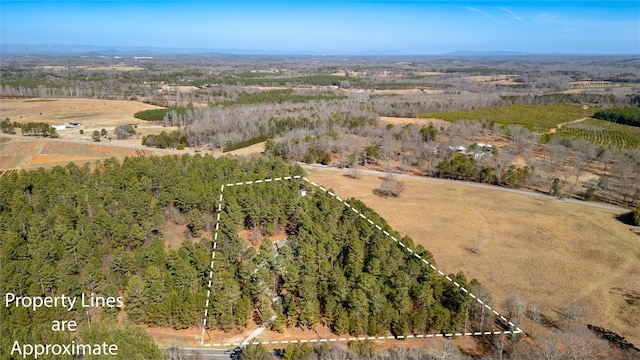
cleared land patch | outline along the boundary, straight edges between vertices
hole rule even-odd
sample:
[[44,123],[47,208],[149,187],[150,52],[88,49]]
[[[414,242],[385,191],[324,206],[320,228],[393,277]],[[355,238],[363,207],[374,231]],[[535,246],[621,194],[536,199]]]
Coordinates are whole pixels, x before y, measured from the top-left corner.
[[144,70],[144,68],[137,66],[133,66],[122,63],[120,64],[111,65],[105,66],[63,66],[57,65],[39,66],[35,68],[47,70],[52,70],[59,71],[77,69],[99,71],[120,71],[124,72],[131,71],[137,71]]
[[383,94],[387,95],[392,94],[406,95],[407,94],[441,94],[445,91],[441,89],[434,89],[419,87],[414,89],[400,89],[378,90],[371,91],[375,94]]
[[484,75],[470,76],[464,77],[467,79],[475,82],[482,83],[490,83],[500,85],[519,85],[521,84],[515,81],[518,77],[517,75],[506,75],[494,75],[490,76]]
[[12,136],[0,138],[8,141],[0,141],[0,170],[19,169],[34,169],[40,167],[52,167],[57,165],[64,166],[71,162],[75,162],[79,165],[86,162],[92,162],[112,157],[121,158],[157,153],[158,149],[144,148],[140,145],[136,147],[113,146],[107,143],[90,143],[78,141],[66,141],[59,139],[37,139],[29,137]]
[[[342,196],[359,198],[386,219],[393,228],[412,237],[416,244],[422,244],[433,253],[437,263],[445,272],[462,271],[470,278],[477,278],[490,290],[495,304],[500,305],[508,298],[519,295],[540,306],[545,316],[561,322],[558,311],[569,302],[575,302],[587,310],[583,322],[597,324],[621,334],[635,344],[640,340],[635,324],[640,323],[640,306],[627,303],[619,292],[609,292],[612,287],[623,289],[625,294],[631,294],[640,290],[640,282],[631,280],[640,278],[640,240],[626,226],[615,219],[616,213],[567,203],[452,184],[405,180],[405,190],[399,199],[381,198],[373,194],[373,190],[380,186],[380,177],[365,175],[358,179],[326,171],[312,171],[308,177],[333,189]],[[531,323],[526,319],[523,330],[530,331]],[[479,250],[474,254],[468,249],[477,244]]]
[[417,72],[416,75],[423,76],[435,76],[443,74],[441,72],[429,71],[423,71],[421,72]]
[[255,144],[245,147],[227,152],[226,154],[230,155],[245,156],[256,155],[261,153],[264,152],[266,142],[261,142],[256,144]]
[[380,116],[380,120],[382,123],[396,125],[405,125],[410,124],[423,125],[427,125],[431,123],[437,128],[439,129],[442,127],[446,128],[451,124],[446,121],[440,119],[434,118],[412,118],[394,117]]
[[[137,126],[136,133],[141,134],[159,133],[163,130],[169,132],[176,128],[164,127],[157,123],[150,123],[146,121],[134,118],[133,114],[139,111],[154,109],[160,109],[160,107],[139,102],[131,101],[84,99],[61,99],[0,99],[0,112],[3,118],[9,118],[11,122],[25,123],[32,122],[40,122],[55,125],[60,125],[72,122],[79,122],[81,125],[56,131],[61,139],[85,140],[90,141],[93,131],[105,129],[115,142],[114,130],[117,125],[130,124]],[[140,145],[140,140],[134,137],[124,143],[129,146]],[[85,134],[80,134],[81,129]]]
[[[4,138],[9,143],[0,156],[0,166],[4,169],[19,167],[28,168],[32,166],[29,159],[25,162],[25,158],[38,155],[54,155],[73,158],[50,159],[40,158],[35,161],[43,166],[66,164],[67,161],[80,161],[95,160],[113,156],[118,157],[143,155],[147,153],[169,152],[142,146],[140,141],[143,135],[158,134],[162,131],[170,132],[178,128],[133,118],[133,114],[139,111],[162,108],[156,106],[133,101],[100,100],[92,99],[0,99],[0,112],[3,118],[9,118],[11,122],[25,123],[32,122],[41,122],[53,125],[59,125],[78,121],[80,126],[70,127],[57,131],[60,139],[39,139],[17,136]],[[136,135],[126,140],[117,140],[114,132],[115,126],[128,124],[135,125]],[[69,149],[64,148],[59,152],[51,152],[40,154],[38,148],[33,141],[51,144],[67,141]],[[102,138],[100,143],[92,143],[92,132],[106,130],[111,142],[106,138]],[[109,146],[106,150],[103,146]]]
[[44,122],[50,124],[63,124],[70,121],[79,121],[85,126],[106,127],[124,123],[139,124],[144,122],[134,118],[133,114],[137,111],[160,108],[156,106],[134,101],[85,99],[33,99],[29,100],[11,99],[0,99],[0,111],[3,119],[8,117],[13,122]]

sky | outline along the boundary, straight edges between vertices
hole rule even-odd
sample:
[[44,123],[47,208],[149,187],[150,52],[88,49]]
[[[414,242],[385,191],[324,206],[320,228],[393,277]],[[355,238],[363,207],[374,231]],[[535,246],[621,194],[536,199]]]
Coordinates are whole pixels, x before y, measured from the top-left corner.
[[502,51],[549,54],[640,54],[640,0],[616,1],[493,1],[349,0],[345,1],[265,0],[154,0],[38,1],[0,0],[0,43],[34,45],[89,45],[123,47],[189,48],[281,54],[363,54],[411,55],[442,54],[459,51],[493,52]]

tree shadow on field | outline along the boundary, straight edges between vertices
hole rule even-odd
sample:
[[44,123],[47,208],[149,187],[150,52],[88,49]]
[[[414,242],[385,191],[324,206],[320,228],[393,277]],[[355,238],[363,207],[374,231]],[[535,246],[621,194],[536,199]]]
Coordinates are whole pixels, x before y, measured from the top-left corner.
[[626,225],[633,226],[635,226],[633,212],[627,212],[616,216],[615,218],[619,221]]
[[550,328],[560,329],[560,325],[557,320],[554,319],[544,314],[539,312],[540,313],[534,314],[531,310],[527,310],[526,315],[531,319],[535,319],[534,321],[538,324],[542,325],[543,327]]

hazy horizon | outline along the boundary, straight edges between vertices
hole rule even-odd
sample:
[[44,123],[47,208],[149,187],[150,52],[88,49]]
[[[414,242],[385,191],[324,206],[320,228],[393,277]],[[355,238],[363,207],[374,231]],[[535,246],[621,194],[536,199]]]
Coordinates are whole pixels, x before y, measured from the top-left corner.
[[90,46],[110,48],[204,49],[215,51],[237,51],[244,54],[379,55],[438,55],[462,51],[488,53],[495,52],[572,55],[623,55],[640,53],[640,3],[636,1],[465,1],[396,1],[392,0],[348,1],[192,1],[119,1],[109,0],[87,1],[10,1],[0,2],[0,43],[34,46]]

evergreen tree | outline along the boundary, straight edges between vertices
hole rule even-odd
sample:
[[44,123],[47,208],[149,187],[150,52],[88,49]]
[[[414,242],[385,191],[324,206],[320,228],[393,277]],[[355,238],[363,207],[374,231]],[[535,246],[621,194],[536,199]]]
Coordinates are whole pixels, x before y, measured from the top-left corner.
[[271,359],[271,355],[267,349],[263,346],[259,344],[257,345],[252,344],[245,346],[242,350],[240,358],[242,360],[267,360]]

